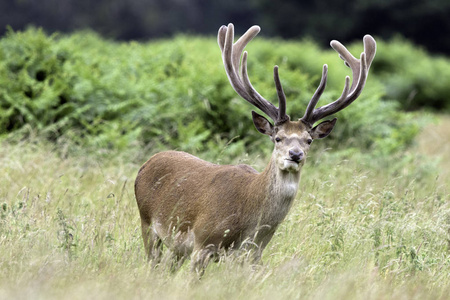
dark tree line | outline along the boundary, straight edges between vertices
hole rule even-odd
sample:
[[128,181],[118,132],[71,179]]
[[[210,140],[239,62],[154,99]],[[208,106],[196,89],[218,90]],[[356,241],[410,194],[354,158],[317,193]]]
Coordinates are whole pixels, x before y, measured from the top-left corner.
[[322,44],[326,44],[332,39],[339,39],[345,42],[356,39],[367,33],[387,38],[400,34],[431,51],[450,54],[450,1],[446,0],[332,0],[252,0],[246,1],[236,0],[60,0],[1,0],[0,5],[0,28],[4,34],[7,24],[17,31],[31,25],[43,27],[47,32],[60,31],[67,32],[86,28],[90,28],[108,37],[123,40],[142,40],[159,37],[166,37],[181,32],[207,34],[215,34],[219,26],[231,22],[235,23],[238,33],[254,24],[260,24],[263,28],[263,34],[288,38],[310,37]]

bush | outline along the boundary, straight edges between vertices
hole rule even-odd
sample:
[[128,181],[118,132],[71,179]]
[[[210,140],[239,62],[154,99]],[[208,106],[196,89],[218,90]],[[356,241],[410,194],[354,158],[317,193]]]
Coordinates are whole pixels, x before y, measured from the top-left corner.
[[[146,144],[153,152],[169,148],[195,152],[219,152],[228,146],[229,154],[255,150],[268,143],[253,127],[249,112],[254,108],[239,97],[230,87],[222,65],[219,47],[213,38],[179,36],[171,40],[162,40],[145,43],[119,43],[106,40],[91,32],[80,32],[66,36],[54,35],[48,36],[38,29],[29,29],[24,32],[10,32],[0,40],[0,134],[24,135],[31,129],[53,141],[68,139],[84,147],[123,149]],[[290,42],[257,38],[249,47],[249,71],[252,82],[258,91],[268,99],[277,99],[271,73],[275,64],[280,65],[280,74],[288,100],[288,113],[294,119],[302,116],[305,108],[319,81],[323,62],[329,65],[329,83],[319,106],[339,97],[345,78],[350,72],[332,50],[323,51],[310,41]],[[358,101],[338,114],[339,124],[329,143],[339,148],[344,140],[350,140],[350,146],[366,149],[376,149],[384,153],[399,150],[412,141],[419,128],[411,116],[398,111],[396,104],[383,102],[384,88],[371,73],[366,89]],[[354,53],[359,53],[363,47],[359,43]]]
[[374,62],[374,68],[375,74],[381,81],[386,88],[386,98],[398,100],[404,109],[409,110],[414,110],[426,108],[442,112],[443,111],[450,112],[450,60],[444,57],[435,56],[431,56],[421,48],[403,39],[398,38],[389,43],[383,42],[379,43],[379,52]]

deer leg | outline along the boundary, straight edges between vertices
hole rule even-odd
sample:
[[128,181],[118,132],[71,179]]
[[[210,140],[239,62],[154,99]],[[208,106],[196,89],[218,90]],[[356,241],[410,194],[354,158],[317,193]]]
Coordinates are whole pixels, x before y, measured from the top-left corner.
[[153,231],[149,223],[141,219],[142,234],[144,242],[144,246],[148,261],[152,261],[152,266],[154,267],[160,262],[162,250],[162,242],[158,235]]
[[215,247],[214,245],[211,245],[204,248],[198,248],[194,249],[192,259],[191,267],[191,271],[195,271],[199,277],[199,278],[202,277],[209,262],[214,256],[216,252]]
[[249,252],[250,262],[253,264],[261,264],[261,259],[262,253],[265,248],[273,237],[275,230],[271,230],[261,235],[258,235],[258,231],[253,238],[243,242],[242,246],[241,244],[241,249],[243,249]]

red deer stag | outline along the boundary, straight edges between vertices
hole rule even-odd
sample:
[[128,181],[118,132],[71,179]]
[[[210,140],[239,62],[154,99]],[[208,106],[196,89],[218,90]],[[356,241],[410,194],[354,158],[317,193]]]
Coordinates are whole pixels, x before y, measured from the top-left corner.
[[[174,151],[161,152],[151,157],[140,169],[135,182],[135,194],[140,213],[143,239],[148,258],[156,264],[160,260],[163,243],[171,252],[178,267],[182,265],[185,258],[191,256],[193,270],[203,273],[210,259],[216,256],[219,249],[234,249],[243,248],[251,250],[255,261],[259,260],[264,249],[271,239],[277,227],[286,216],[297,193],[301,170],[312,141],[326,137],[332,131],[337,119],[325,121],[313,127],[314,123],[345,108],[358,98],[366,82],[369,69],[376,52],[376,41],[369,35],[364,36],[364,50],[359,59],[353,57],[345,47],[337,41],[332,41],[331,46],[352,70],[353,81],[350,87],[350,76],[345,77],[345,85],[341,96],[335,101],[319,108],[315,108],[318,101],[325,88],[327,77],[327,65],[324,65],[320,84],[311,99],[302,118],[292,122],[286,112],[286,101],[278,73],[278,66],[274,66],[274,78],[279,103],[278,108],[261,96],[253,87],[249,80],[247,72],[247,51],[243,52],[244,48],[260,31],[259,26],[253,26],[234,44],[234,26],[230,24],[219,28],[218,39],[227,76],[234,90],[243,98],[258,108],[273,120],[273,124],[264,117],[252,111],[253,122],[259,132],[269,136],[274,145],[273,153],[267,167],[260,173],[246,165],[217,165],[200,159],[187,153]],[[241,69],[239,67],[242,55]]]

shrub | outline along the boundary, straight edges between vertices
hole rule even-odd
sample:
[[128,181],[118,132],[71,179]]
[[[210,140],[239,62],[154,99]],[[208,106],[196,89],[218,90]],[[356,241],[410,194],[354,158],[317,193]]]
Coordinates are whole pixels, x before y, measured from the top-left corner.
[[374,62],[374,68],[375,74],[386,87],[386,99],[394,99],[400,102],[403,109],[410,110],[415,110],[423,108],[427,108],[433,110],[450,112],[450,86],[449,82],[450,74],[450,59],[438,56],[432,56],[418,46],[400,38],[398,38],[388,43],[384,42],[379,43],[379,52]]
[[[31,28],[24,32],[10,32],[0,40],[0,134],[25,135],[31,128],[54,142],[66,138],[84,147],[123,149],[139,145],[148,145],[152,152],[169,148],[197,152],[219,152],[228,146],[230,153],[255,150],[266,143],[253,128],[250,111],[254,108],[239,97],[230,87],[222,65],[219,48],[213,38],[182,36],[169,40],[161,40],[144,43],[120,43],[106,40],[89,31],[63,36],[57,34],[49,36],[38,29]],[[294,42],[258,38],[249,45],[249,71],[252,82],[258,91],[268,99],[277,99],[271,73],[275,64],[280,65],[280,74],[288,100],[288,112],[292,118],[300,118],[320,79],[322,64],[327,63],[330,69],[328,87],[319,105],[324,104],[338,97],[343,87],[344,77],[350,73],[333,50],[323,51],[310,41]],[[336,147],[340,147],[343,140],[350,140],[350,146],[387,152],[398,150],[410,143],[418,130],[418,126],[411,116],[400,112],[395,104],[383,102],[384,88],[371,73],[366,89],[358,101],[339,114],[338,133],[328,141]],[[362,50],[362,45],[358,44],[357,53]]]

